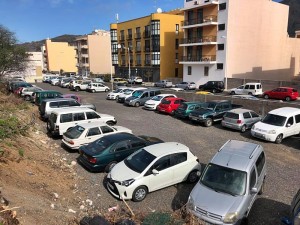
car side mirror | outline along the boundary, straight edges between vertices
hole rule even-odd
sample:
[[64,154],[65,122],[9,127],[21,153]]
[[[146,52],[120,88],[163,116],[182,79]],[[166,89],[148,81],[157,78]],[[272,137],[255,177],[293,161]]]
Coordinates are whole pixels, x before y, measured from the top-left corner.
[[155,169],[153,169],[152,172],[152,174],[156,175],[160,173]]
[[291,124],[288,123],[286,126],[287,127],[291,127]]
[[258,189],[254,187],[251,189],[251,194],[253,194],[258,193]]

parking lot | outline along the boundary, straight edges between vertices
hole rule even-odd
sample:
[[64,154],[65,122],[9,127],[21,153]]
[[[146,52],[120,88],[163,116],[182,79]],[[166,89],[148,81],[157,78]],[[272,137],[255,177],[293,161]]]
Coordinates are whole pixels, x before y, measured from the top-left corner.
[[[208,163],[219,148],[229,139],[233,139],[252,142],[260,144],[264,147],[267,159],[267,174],[265,190],[264,194],[260,196],[254,204],[249,216],[249,224],[253,224],[257,225],[262,224],[280,224],[280,219],[288,213],[289,205],[294,195],[300,186],[300,137],[294,137],[286,139],[279,145],[262,141],[251,137],[250,131],[243,133],[236,131],[225,129],[218,123],[210,127],[205,127],[199,124],[193,124],[188,121],[180,120],[167,115],[159,114],[155,112],[143,110],[142,108],[128,107],[111,100],[106,100],[107,93],[89,93],[84,91],[75,93],[82,97],[84,101],[95,104],[98,112],[105,113],[115,116],[118,122],[117,124],[128,128],[132,130],[135,135],[143,135],[154,136],[166,141],[170,141],[179,142],[188,146],[193,153],[198,157],[203,166]],[[137,203],[128,200],[128,203],[133,210],[140,210],[148,212],[155,210],[162,210],[166,211],[175,210],[185,204],[194,184],[183,183],[165,189],[150,193],[143,202]],[[106,173],[90,173],[79,165],[77,165],[77,172],[81,178],[78,182],[79,188],[87,197],[93,201],[93,205],[98,209],[106,209],[123,203],[110,195],[103,185],[103,179]],[[78,153],[61,148],[60,150],[69,161],[76,160]],[[70,93],[69,89],[63,89],[59,87],[41,83],[37,85],[44,89],[49,89],[57,90],[63,93]],[[60,140],[53,140],[54,143],[60,144]]]

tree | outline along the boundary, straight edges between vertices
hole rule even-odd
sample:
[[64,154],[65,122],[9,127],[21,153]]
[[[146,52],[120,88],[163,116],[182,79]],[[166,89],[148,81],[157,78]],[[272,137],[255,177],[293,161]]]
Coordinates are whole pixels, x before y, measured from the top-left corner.
[[17,72],[21,72],[25,70],[27,66],[27,62],[26,59],[28,58],[28,54],[26,52],[25,48],[18,45],[17,44],[17,40],[14,33],[7,29],[7,28],[0,24],[0,78],[7,73]]

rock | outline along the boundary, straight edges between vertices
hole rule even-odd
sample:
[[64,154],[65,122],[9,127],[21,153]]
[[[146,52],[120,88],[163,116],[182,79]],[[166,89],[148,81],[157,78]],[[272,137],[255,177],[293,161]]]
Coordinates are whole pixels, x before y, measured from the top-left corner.
[[80,210],[82,210],[86,207],[83,205],[82,205],[80,206]]
[[39,131],[36,131],[35,134],[39,135]]
[[75,213],[77,212],[71,209],[69,209],[68,212],[76,214]]
[[68,160],[66,158],[62,158],[63,162],[64,161]]
[[53,193],[54,197],[57,199],[59,196],[57,193]]
[[52,204],[50,205],[51,209],[54,209],[56,207],[54,206],[56,205]]
[[88,199],[86,201],[91,207],[93,204],[92,200]]
[[135,225],[137,224],[133,221],[129,219],[124,219],[126,220],[121,220],[116,223],[116,225]]
[[78,163],[76,161],[72,161],[71,164],[73,166],[74,166]]

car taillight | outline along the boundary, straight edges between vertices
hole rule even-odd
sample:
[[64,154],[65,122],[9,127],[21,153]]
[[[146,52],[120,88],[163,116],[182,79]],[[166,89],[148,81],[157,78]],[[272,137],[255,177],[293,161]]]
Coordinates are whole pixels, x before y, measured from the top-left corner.
[[237,124],[241,124],[242,122],[242,120],[237,120]]
[[97,160],[95,159],[97,158],[89,158],[89,162],[95,164]]

